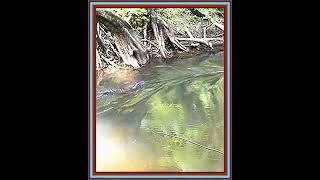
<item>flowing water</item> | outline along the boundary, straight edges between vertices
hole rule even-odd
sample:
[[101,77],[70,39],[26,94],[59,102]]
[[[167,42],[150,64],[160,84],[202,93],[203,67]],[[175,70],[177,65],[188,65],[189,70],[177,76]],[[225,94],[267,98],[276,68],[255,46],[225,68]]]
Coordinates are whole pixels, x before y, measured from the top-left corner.
[[213,55],[205,54],[189,57],[176,58],[166,63],[160,63],[154,62],[150,65],[141,69],[123,73],[117,73],[113,76],[103,79],[97,84],[97,92],[109,92],[97,95],[96,126],[96,166],[98,172],[117,171],[131,171],[196,172],[205,171],[220,172],[224,170],[224,89],[224,68],[223,53]]

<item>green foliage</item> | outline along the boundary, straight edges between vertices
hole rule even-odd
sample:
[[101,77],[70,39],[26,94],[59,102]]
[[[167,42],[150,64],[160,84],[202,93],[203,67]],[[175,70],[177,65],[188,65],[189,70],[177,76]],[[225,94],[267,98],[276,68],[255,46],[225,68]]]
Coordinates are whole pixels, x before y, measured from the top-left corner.
[[150,104],[149,102],[150,107],[148,112],[147,117],[145,117],[146,121],[143,121],[141,126],[148,127],[156,127],[160,129],[162,131],[166,133],[173,133],[171,132],[179,133],[183,131],[183,129],[181,125],[183,121],[185,118],[185,111],[184,107],[180,104],[171,102],[167,102],[163,100],[160,93],[155,94],[151,99],[150,97]]
[[185,32],[184,27],[186,24],[189,28],[191,26],[195,26],[199,23],[207,23],[216,21],[219,22],[222,20],[223,14],[223,9],[213,8],[195,8],[198,10],[203,14],[206,16],[204,17],[198,17],[191,13],[191,11],[185,8],[168,8],[166,9],[161,9],[159,12],[162,18],[178,30],[182,32]]
[[[221,21],[223,16],[223,9],[215,8],[197,8],[201,13],[205,14],[205,17],[198,17],[191,13],[191,11],[185,8],[162,8],[157,10],[161,17],[167,22],[178,30],[184,33],[183,25],[194,26],[198,24],[196,23],[202,22],[206,22]],[[113,8],[109,10],[122,17],[131,24],[135,31],[141,36],[143,32],[143,26],[145,21],[149,21],[149,14],[147,8]]]
[[197,10],[201,12],[203,14],[205,14],[205,17],[203,17],[203,20],[209,20],[210,22],[219,21],[220,21],[221,17],[223,17],[224,11],[223,13],[223,9],[213,8],[197,8]]
[[168,9],[163,9],[159,10],[159,13],[162,18],[167,22],[178,30],[183,32],[184,31],[183,27],[185,26],[183,25],[194,24],[195,24],[197,20],[197,18],[196,17],[192,17],[191,12],[184,8],[166,8]]
[[129,22],[134,29],[138,34],[142,35],[144,23],[149,20],[148,13],[147,9],[143,8],[119,8],[117,9],[112,9],[113,12],[118,15],[122,17],[128,22]]

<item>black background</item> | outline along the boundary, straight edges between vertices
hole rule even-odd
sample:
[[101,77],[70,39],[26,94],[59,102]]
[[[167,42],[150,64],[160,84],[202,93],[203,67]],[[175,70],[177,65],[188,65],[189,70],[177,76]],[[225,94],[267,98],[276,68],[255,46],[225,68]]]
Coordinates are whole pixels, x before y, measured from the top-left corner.
[[[3,111],[9,115],[4,115],[3,122],[9,124],[3,126],[6,141],[3,142],[3,149],[8,151],[2,155],[10,160],[4,164],[8,168],[2,176],[29,177],[40,179],[47,177],[57,179],[88,179],[88,53],[88,1],[65,1],[44,3],[26,2],[17,7],[11,8],[11,13],[4,15],[7,24],[4,29],[9,42],[5,50],[10,60],[8,65],[3,65],[4,99],[8,98]],[[274,52],[279,50],[277,46],[269,47],[272,43],[269,29],[267,25],[270,17],[266,18],[264,9],[270,8],[265,4],[251,4],[237,1],[232,4],[232,148],[232,179],[258,179],[262,176],[271,178],[282,168],[283,164],[276,160],[275,154],[279,155],[286,153],[275,144],[273,132],[274,125],[269,123],[286,117],[281,115],[281,105],[274,102],[278,97],[272,95],[285,91],[280,88],[275,93],[273,89],[268,88],[268,84],[274,83],[279,74],[270,73],[266,77],[266,72],[270,70],[266,61],[273,56],[265,56],[266,52]],[[272,72],[279,73],[279,69],[273,68]],[[271,111],[269,104],[274,107]]]

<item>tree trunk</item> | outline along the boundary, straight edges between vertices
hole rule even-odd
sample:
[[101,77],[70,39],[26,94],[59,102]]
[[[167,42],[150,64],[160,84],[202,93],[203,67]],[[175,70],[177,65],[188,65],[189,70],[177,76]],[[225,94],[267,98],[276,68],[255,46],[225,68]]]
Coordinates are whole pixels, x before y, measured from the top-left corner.
[[100,9],[98,9],[96,14],[97,18],[97,22],[102,23],[106,29],[112,34],[117,48],[122,59],[125,64],[133,67],[134,68],[138,68],[142,65],[146,64],[149,58],[149,57],[145,48],[138,37],[133,30],[130,24],[128,23],[120,17],[112,13],[112,12]]

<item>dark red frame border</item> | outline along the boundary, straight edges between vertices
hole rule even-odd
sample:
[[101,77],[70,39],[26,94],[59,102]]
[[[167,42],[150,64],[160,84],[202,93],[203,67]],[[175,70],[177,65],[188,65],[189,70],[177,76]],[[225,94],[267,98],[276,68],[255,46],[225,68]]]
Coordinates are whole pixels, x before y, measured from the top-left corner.
[[[224,84],[224,145],[224,172],[96,172],[96,125],[96,98],[93,98],[93,126],[94,124],[93,133],[93,175],[227,175],[227,165],[228,161],[227,152],[228,146],[227,142],[228,138],[227,127],[227,104],[228,100],[227,91],[227,82],[225,79]],[[227,5],[93,5],[93,24],[96,24],[96,8],[192,8],[224,8],[225,15],[227,12]],[[93,67],[90,67],[90,61],[88,61],[88,67],[93,68],[93,72],[95,72],[95,66],[96,62],[94,49],[96,48],[96,36],[93,36],[93,49],[92,53],[93,57]],[[228,55],[227,43],[224,43],[224,67],[227,67],[227,53]],[[90,112],[89,114],[88,128],[89,126],[88,133],[89,142],[88,151],[88,161],[90,158]],[[224,28],[227,29],[227,16],[224,16]],[[227,73],[228,68],[225,68],[224,74],[224,78],[228,80]],[[96,87],[96,78],[94,75],[93,82],[93,89],[97,88]],[[225,34],[224,38],[224,42],[228,42],[227,36]],[[96,26],[93,25],[93,32],[96,33]],[[90,41],[90,31],[88,31],[88,41]],[[88,173],[90,174],[90,161],[89,160]],[[93,92],[93,97],[97,96],[95,90]],[[88,15],[88,21],[90,24],[90,18]],[[88,76],[89,87],[90,85],[90,80]],[[90,59],[90,55],[88,52],[88,59]],[[90,100],[90,93],[88,96],[88,100]],[[231,172],[231,165],[229,170]],[[225,0],[220,2],[226,2]],[[88,7],[90,12],[90,5],[89,7]],[[230,93],[230,99],[231,97],[231,91]],[[230,159],[231,157],[231,151],[230,153]],[[146,0],[140,0],[143,1],[148,1]],[[88,113],[90,110],[88,108]],[[211,0],[204,0],[209,1]],[[230,36],[231,39],[231,33]],[[230,108],[231,111],[231,105]],[[230,134],[231,137],[231,131]],[[231,141],[230,144],[231,147]]]

